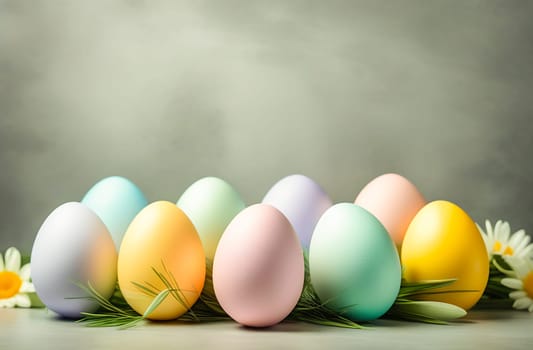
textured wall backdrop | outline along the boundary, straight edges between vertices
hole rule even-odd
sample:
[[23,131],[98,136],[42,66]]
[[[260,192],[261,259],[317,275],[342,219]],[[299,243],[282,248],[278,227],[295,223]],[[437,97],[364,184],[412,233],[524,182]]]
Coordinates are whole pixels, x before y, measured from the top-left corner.
[[448,199],[461,205],[476,220],[506,218],[514,229],[523,228],[533,233],[533,168],[531,153],[533,142],[533,39],[533,1],[207,1],[183,3],[148,1],[0,1],[0,250],[12,244],[29,253],[34,237],[44,218],[60,203],[79,199],[96,180],[116,173],[130,178],[144,190],[150,200],[165,199],[175,201],[186,187],[200,177],[211,175],[224,177],[240,191],[248,203],[258,202],[275,180],[292,173],[304,173],[319,182],[335,201],[351,201],[367,182],[383,172],[399,172],[413,181],[428,199]]

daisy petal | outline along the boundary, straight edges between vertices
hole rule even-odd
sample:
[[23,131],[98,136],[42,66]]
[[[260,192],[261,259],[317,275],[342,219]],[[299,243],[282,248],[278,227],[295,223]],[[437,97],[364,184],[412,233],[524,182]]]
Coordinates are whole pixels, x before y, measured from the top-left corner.
[[491,224],[489,220],[486,220],[485,223],[487,236],[491,239],[493,238],[493,232]]
[[529,272],[529,267],[526,260],[522,260],[522,261],[514,266],[514,270],[515,270],[517,276],[521,279],[525,277]]
[[514,291],[509,293],[509,297],[513,299],[517,299],[525,297],[527,295],[525,291],[519,290],[518,291]]
[[520,310],[529,308],[533,303],[533,301],[527,297],[522,298],[518,299],[513,303],[513,308],[518,309]]
[[483,241],[484,241],[486,246],[489,246],[489,237],[487,235],[480,226],[476,223],[476,225],[482,237]]
[[528,308],[528,310],[530,313],[533,312],[533,304],[529,306],[531,307]]
[[31,293],[35,292],[35,288],[33,284],[29,282],[24,281],[21,286],[19,290],[20,293]]
[[519,242],[515,245],[515,249],[514,249],[516,254],[517,254],[525,249],[525,248],[529,243],[530,237],[528,236],[526,236],[523,240]]
[[13,308],[15,305],[16,304],[14,296],[10,298],[4,299],[0,299],[0,308]]
[[528,246],[524,248],[524,249],[521,253],[521,255],[525,258],[533,258],[533,244],[529,244]]
[[501,228],[502,224],[502,221],[500,220],[498,220],[494,226],[493,230],[494,238],[495,240],[499,240],[501,241],[502,232]]
[[498,233],[500,234],[500,242],[506,242],[509,240],[510,234],[510,228],[509,223],[505,221],[503,222],[500,221],[501,225]]
[[523,229],[514,233],[511,237],[509,241],[509,245],[514,246],[516,246],[521,243],[524,238],[527,239],[530,237],[525,235],[525,231]]
[[20,269],[21,257],[20,253],[17,248],[11,247],[6,251],[5,256],[5,268],[7,271],[11,271],[17,273],[17,275]]
[[521,290],[523,286],[523,285],[522,281],[514,278],[504,278],[501,280],[501,284],[509,288]]
[[26,264],[20,269],[19,276],[23,281],[29,281],[31,276],[31,268],[29,263],[27,264]]
[[18,307],[27,308],[31,307],[31,301],[28,295],[24,294],[19,294],[15,296],[15,300],[16,304]]
[[4,271],[4,260],[2,255],[0,252],[0,271]]

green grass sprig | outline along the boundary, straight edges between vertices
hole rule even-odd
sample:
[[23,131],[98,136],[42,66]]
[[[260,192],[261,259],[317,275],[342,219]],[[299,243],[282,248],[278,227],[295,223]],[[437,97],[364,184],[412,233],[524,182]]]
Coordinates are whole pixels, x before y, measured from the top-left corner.
[[87,286],[81,285],[77,285],[88,294],[88,298],[97,302],[100,308],[96,312],[92,313],[85,312],[81,314],[84,316],[76,322],[78,322],[90,327],[117,327],[123,329],[131,328],[143,322],[145,318],[140,315],[127,304],[121,294],[117,283],[114,294],[109,300],[104,297],[88,283]]
[[304,253],[304,262],[305,270],[303,291],[296,306],[287,319],[320,325],[338,327],[344,328],[361,329],[365,327],[351,320],[328,306],[329,301],[322,302],[318,296],[311,282],[308,257],[307,253]]
[[203,290],[197,302],[191,307],[173,275],[162,261],[162,267],[160,271],[152,267],[153,272],[165,287],[161,289],[148,282],[141,283],[132,281],[132,284],[142,293],[153,298],[143,315],[139,314],[129,306],[122,294],[117,283],[115,291],[111,298],[108,300],[100,294],[89,284],[87,286],[79,285],[88,295],[87,298],[95,300],[101,308],[93,313],[81,313],[84,317],[76,322],[78,322],[90,327],[117,327],[120,329],[126,329],[141,324],[146,321],[150,314],[156,310],[168,297],[172,297],[188,310],[176,320],[187,322],[210,322],[230,319],[218,303],[214,294],[212,279],[211,268],[207,269],[205,285]]
[[[153,298],[143,315],[139,314],[129,306],[119,290],[118,285],[112,297],[108,300],[99,294],[90,284],[86,287],[80,286],[93,299],[99,304],[100,309],[94,313],[83,313],[84,317],[77,321],[91,327],[117,327],[123,330],[143,323],[152,312],[157,309],[166,298],[171,297],[189,309],[176,320],[186,322],[210,322],[230,320],[216,299],[213,286],[211,264],[207,262],[206,281],[202,292],[196,303],[190,308],[183,292],[179,287],[174,277],[162,262],[162,270],[152,268],[153,272],[163,284],[163,290],[150,283],[131,282],[139,291]],[[451,280],[426,281],[410,283],[403,281],[397,298],[385,317],[395,319],[438,324],[445,324],[451,320],[464,316],[466,312],[462,309],[450,304],[428,301],[422,301],[414,300],[421,295],[444,293],[435,289],[449,285],[456,280]],[[305,271],[304,284],[301,296],[296,306],[286,319],[320,325],[356,329],[368,328],[344,316],[343,311],[337,311],[329,307],[330,301],[321,301],[312,285],[310,276],[308,258],[304,255]],[[467,291],[450,291],[454,292],[469,292]]]

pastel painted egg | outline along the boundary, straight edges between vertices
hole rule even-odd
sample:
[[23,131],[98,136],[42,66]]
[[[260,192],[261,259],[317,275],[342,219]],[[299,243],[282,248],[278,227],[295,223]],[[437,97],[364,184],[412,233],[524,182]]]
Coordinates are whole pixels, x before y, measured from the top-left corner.
[[398,294],[401,282],[401,270],[399,257],[395,246],[386,230],[379,220],[366,210],[352,203],[340,203],[333,206],[326,211],[317,224],[311,242],[309,257],[309,265],[311,281],[321,301],[326,302],[329,307],[354,321],[366,321],[378,318],[384,314],[393,304]]
[[405,281],[410,282],[425,280],[448,279],[453,278],[458,280],[454,283],[438,290],[439,292],[464,290],[469,292],[455,292],[426,295],[420,299],[439,301],[454,304],[466,310],[474,306],[481,297],[487,283],[489,271],[488,256],[484,242],[478,229],[468,214],[455,204],[447,201],[440,200],[431,202],[422,208],[412,221],[408,228],[403,242],[401,256]]
[[105,298],[109,298],[114,292],[117,276],[116,272],[117,256],[116,250],[107,228],[96,214],[83,204],[76,202],[70,202],[61,205],[48,216],[38,231],[32,249],[31,258],[32,280],[37,294],[47,308],[64,317],[71,318],[81,318],[81,312],[95,312],[99,306],[94,300],[87,299],[88,294],[76,284],[90,285]]
[[262,202],[273,206],[280,210],[289,220],[296,232],[304,249],[308,250],[312,235],[316,224],[321,216],[328,208],[332,206],[332,201],[322,188],[313,180],[303,175],[296,174],[288,176],[278,181],[266,194]]
[[222,179],[214,177],[206,177],[197,181],[187,188],[177,202],[177,206],[183,210],[193,223],[200,237],[208,261],[212,263],[218,243],[219,239],[229,223],[239,212],[245,208],[245,204],[238,192],[232,186]]
[[268,327],[278,323],[288,316],[298,302],[304,284],[304,261],[302,249],[297,236],[289,221],[278,209],[266,204],[255,204],[243,210],[231,221],[221,238],[215,256],[213,270],[213,281],[216,297],[225,312],[239,324],[255,327]]
[[193,224],[183,211],[173,203],[165,201],[159,201],[150,204],[140,211],[129,226],[123,239],[118,258],[118,282],[123,295],[130,306],[140,314],[144,314],[149,305],[154,300],[154,295],[147,294],[139,285],[150,288],[157,293],[167,288],[162,279],[156,273],[162,274],[167,281],[176,281],[172,288],[179,289],[179,301],[170,295],[146,318],[154,320],[168,320],[175,319],[182,315],[196,302],[203,288],[206,270],[205,263],[205,257],[200,239]]
[[366,185],[357,196],[354,203],[369,211],[380,220],[387,230],[397,246],[401,246],[407,228],[416,214],[426,203],[425,199],[416,187],[408,180],[400,175],[391,173],[379,176]]
[[117,176],[113,176],[102,179],[98,182],[86,193],[81,202],[93,210],[102,220],[110,232],[117,249],[119,249],[122,238],[128,226],[138,212],[148,204],[147,200],[139,188],[133,182],[123,177]]

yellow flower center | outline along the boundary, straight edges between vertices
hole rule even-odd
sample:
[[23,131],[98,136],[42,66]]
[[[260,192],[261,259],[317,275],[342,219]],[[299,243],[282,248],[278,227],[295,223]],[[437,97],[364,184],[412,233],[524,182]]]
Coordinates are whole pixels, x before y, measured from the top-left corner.
[[507,246],[503,252],[503,255],[513,256],[514,254],[514,249],[509,246]]
[[523,288],[529,297],[533,299],[533,271],[532,271],[528,273],[528,274],[523,280]]
[[[502,250],[503,246],[501,242],[496,240],[493,246],[493,252],[498,253],[500,253]],[[502,253],[504,255],[512,256],[514,255],[514,251],[512,247],[508,246],[506,246]]]
[[18,293],[22,284],[22,281],[18,275],[13,272],[9,271],[0,271],[0,299],[10,298]]

